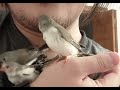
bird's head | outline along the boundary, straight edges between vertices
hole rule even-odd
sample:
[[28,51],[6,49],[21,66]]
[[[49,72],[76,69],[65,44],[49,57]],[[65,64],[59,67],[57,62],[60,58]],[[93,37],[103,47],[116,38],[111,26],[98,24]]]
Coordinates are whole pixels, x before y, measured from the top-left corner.
[[39,28],[39,29],[42,33],[46,31],[50,26],[52,22],[52,19],[49,17],[45,15],[41,15],[39,18],[38,24]]
[[16,68],[20,66],[16,63],[14,62],[2,62],[1,67],[0,65],[0,70],[6,73],[10,73],[8,74],[15,72]]

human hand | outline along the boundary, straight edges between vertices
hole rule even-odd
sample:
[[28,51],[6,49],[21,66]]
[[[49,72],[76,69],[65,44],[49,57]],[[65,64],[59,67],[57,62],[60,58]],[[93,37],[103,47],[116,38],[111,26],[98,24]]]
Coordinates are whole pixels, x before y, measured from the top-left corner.
[[[92,56],[84,57],[68,57],[68,59],[66,63],[64,65],[64,61],[60,61],[56,63],[51,64],[51,65],[44,69],[42,73],[39,76],[31,85],[31,87],[118,87],[120,84],[120,80],[119,57],[117,53],[112,52],[110,53],[100,54]],[[101,72],[104,74],[101,77],[95,80],[92,79],[88,77],[88,75],[96,73],[98,73]]]

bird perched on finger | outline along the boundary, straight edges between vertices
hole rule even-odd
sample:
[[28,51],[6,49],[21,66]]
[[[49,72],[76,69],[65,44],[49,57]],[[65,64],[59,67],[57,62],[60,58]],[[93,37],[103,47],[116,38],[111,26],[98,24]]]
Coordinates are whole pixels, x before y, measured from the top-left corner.
[[66,29],[57,23],[51,18],[45,15],[41,15],[43,16],[40,16],[38,23],[39,29],[42,33],[43,34],[43,38],[45,41],[49,48],[58,54],[64,56],[68,56],[72,55],[77,56],[89,56],[92,54],[85,53],[81,50],[81,46],[73,40],[73,39],[70,33],[69,32],[68,33]]
[[[95,54],[86,53],[82,51],[81,46],[82,45],[80,45],[74,41],[74,40],[71,35],[67,30],[52,19],[52,18],[45,15],[41,15],[39,19],[38,24],[39,29],[42,33],[43,34],[43,38],[48,46],[51,50],[59,55],[65,56],[65,57],[73,55],[72,56],[82,57],[85,56],[91,56]],[[94,74],[90,75],[91,78],[95,78],[95,80],[98,76],[98,74]],[[65,59],[65,63],[66,61],[66,59],[64,58],[62,59]]]

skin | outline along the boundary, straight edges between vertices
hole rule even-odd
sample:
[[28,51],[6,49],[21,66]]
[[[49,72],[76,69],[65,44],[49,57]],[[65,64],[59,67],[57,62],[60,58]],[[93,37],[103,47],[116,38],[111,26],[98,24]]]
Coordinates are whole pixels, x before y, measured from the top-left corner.
[[[31,85],[32,87],[43,86],[89,86],[87,87],[92,86],[98,87],[101,86],[119,86],[120,80],[120,71],[118,67],[119,63],[119,56],[115,53],[108,54],[106,53],[107,54],[102,54],[93,56],[85,57],[69,57],[66,64],[62,61],[55,63],[44,69],[44,70],[40,75]],[[23,34],[34,46],[38,46],[40,47],[45,43],[43,39],[42,38],[42,34],[39,32],[38,31],[37,21],[39,16],[44,14],[54,18],[54,20],[68,30],[68,32],[70,32],[73,38],[76,42],[79,42],[81,39],[81,35],[79,31],[79,22],[78,24],[79,17],[86,4],[84,3],[58,3],[13,3],[9,3],[8,6],[14,21],[14,22],[17,27]],[[98,72],[105,72],[108,74],[104,74],[104,76],[96,80],[93,80],[88,77],[89,74],[97,73]],[[93,61],[94,59],[94,63]],[[73,68],[74,66],[74,70]],[[113,81],[114,79],[114,83]]]
[[[79,42],[81,38],[81,35],[79,31],[79,27],[78,23],[79,17],[82,11],[85,6],[85,4],[83,3],[70,3],[72,4],[64,3],[46,3],[48,4],[42,3],[24,3],[20,4],[16,3],[9,3],[8,5],[12,15],[14,21],[18,29],[29,39],[32,44],[40,47],[41,46],[45,43],[44,42],[42,38],[42,34],[40,33],[36,33],[39,31],[38,28],[38,19],[40,15],[47,15],[55,19],[55,21],[67,29],[72,35],[76,42]],[[73,31],[74,29],[74,33]],[[35,31],[37,32],[34,32]]]
[[[32,87],[118,87],[120,84],[120,72],[119,57],[117,53],[110,52],[112,53],[100,54],[93,56],[78,58],[80,57],[69,57],[65,65],[63,60],[57,63],[54,63],[47,68],[44,69],[44,70],[36,80],[36,81],[31,84]],[[99,78],[95,80],[92,79],[87,76],[90,74],[96,73],[99,72],[103,72],[103,75]]]

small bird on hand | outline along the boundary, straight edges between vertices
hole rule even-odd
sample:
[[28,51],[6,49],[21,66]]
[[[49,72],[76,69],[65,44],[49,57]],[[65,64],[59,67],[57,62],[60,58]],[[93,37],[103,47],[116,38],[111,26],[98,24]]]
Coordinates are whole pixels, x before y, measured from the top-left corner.
[[62,56],[65,56],[66,57],[71,55],[80,57],[85,56],[89,56],[93,54],[84,53],[81,49],[81,46],[73,40],[73,39],[70,33],[69,32],[68,33],[66,29],[57,23],[51,18],[45,15],[41,15],[38,22],[39,29],[42,33],[43,34],[43,38],[50,49],[54,52]]
[[27,48],[19,49],[11,51],[3,52],[5,53],[0,54],[0,71],[1,71],[5,72],[7,76],[9,81],[14,84],[16,85],[23,82],[24,81],[31,81],[35,80],[35,79],[39,74],[37,70],[36,72],[36,68],[30,65],[41,55],[41,50],[40,52],[38,48],[34,48],[30,47],[32,48]]
[[57,56],[58,55],[54,53],[49,50],[49,48],[46,48],[42,50],[39,50],[39,48],[33,48],[29,49],[25,48],[27,49],[23,48],[25,49],[19,49],[11,51],[5,52],[0,55],[0,71],[5,72],[6,76],[7,74],[8,79],[11,83],[15,85],[15,87],[19,87],[28,83],[30,83],[34,81],[39,75],[43,70],[44,67],[48,66],[53,62],[54,62]]
[[[68,56],[72,56],[70,55],[80,57],[87,56],[91,56],[95,54],[86,53],[82,51],[81,46],[82,45],[80,45],[74,41],[71,35],[67,30],[52,19],[52,18],[45,15],[41,15],[38,22],[38,26],[40,31],[42,32],[44,41],[45,41],[49,48],[54,52],[58,54],[60,58],[58,59],[57,60],[57,61],[61,60],[65,60],[64,64],[65,62],[66,64],[67,60],[66,57]],[[99,74],[93,74],[88,76],[91,77],[93,79],[94,79],[98,78]]]

